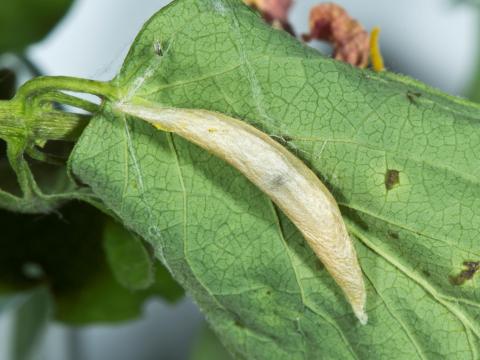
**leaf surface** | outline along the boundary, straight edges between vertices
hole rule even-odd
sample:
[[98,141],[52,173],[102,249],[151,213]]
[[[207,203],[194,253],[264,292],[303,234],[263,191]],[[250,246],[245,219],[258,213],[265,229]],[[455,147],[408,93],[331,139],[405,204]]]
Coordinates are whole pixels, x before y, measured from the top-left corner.
[[480,261],[479,231],[480,227],[480,107],[448,96],[406,77],[359,70],[322,56],[285,33],[270,28],[237,0],[176,0],[156,14],[140,32],[115,83],[125,91],[125,99],[143,99],[169,106],[215,110],[243,120],[271,135],[312,167],[336,197],[354,241],[367,285],[369,324],[361,327],[337,286],[306,244],[299,232],[272,203],[237,171],[205,151],[174,135],[162,133],[137,119],[126,118],[113,113],[109,104],[88,126],[70,159],[73,173],[92,188],[126,225],[152,243],[156,254],[195,299],[228,350],[241,359],[425,359],[429,358],[466,359],[478,358],[480,292],[475,275],[460,285],[451,284],[464,270],[464,261]]
[[190,360],[230,360],[231,356],[223,346],[216,335],[205,324],[200,330],[194,345],[190,358]]

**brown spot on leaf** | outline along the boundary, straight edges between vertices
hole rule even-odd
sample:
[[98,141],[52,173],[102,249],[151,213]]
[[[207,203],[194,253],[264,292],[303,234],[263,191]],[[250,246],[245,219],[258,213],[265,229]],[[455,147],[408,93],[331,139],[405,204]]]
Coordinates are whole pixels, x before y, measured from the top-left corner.
[[400,172],[397,170],[392,169],[388,169],[385,175],[385,186],[388,192],[396,186],[400,184]]
[[309,24],[311,33],[303,36],[305,41],[310,41],[314,39],[328,41],[333,45],[334,51],[333,55],[335,59],[343,61],[357,67],[364,68],[368,65],[370,49],[370,37],[368,33],[357,20],[351,18],[344,8],[336,4],[330,3],[326,3],[315,6],[311,11]]
[[388,231],[388,236],[393,239],[398,240],[399,238],[399,234],[396,232],[392,231]]
[[418,104],[417,99],[423,95],[419,92],[414,92],[409,90],[408,92],[407,90],[407,95],[406,95],[408,100],[413,104],[417,105]]
[[480,268],[480,262],[476,261],[465,261],[463,264],[465,268],[465,269],[461,271],[458,275],[449,277],[450,283],[453,285],[463,285],[467,280],[471,280],[476,273]]

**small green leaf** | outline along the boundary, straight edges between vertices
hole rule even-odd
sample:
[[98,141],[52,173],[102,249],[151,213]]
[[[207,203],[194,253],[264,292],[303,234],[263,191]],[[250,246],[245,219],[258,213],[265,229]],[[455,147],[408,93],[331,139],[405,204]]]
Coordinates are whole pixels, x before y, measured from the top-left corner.
[[131,233],[118,223],[112,220],[107,220],[103,234],[104,240],[104,246],[108,261],[114,275],[118,282],[128,289],[135,290],[145,289],[152,285],[154,281],[154,269],[153,260],[140,239]]

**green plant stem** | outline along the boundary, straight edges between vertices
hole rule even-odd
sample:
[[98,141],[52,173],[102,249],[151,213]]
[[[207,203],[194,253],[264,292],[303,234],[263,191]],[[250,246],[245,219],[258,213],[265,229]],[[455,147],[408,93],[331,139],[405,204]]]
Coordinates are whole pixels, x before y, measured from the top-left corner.
[[26,83],[19,89],[15,98],[18,101],[25,101],[31,96],[33,96],[54,90],[60,90],[92,94],[104,98],[114,99],[118,97],[118,91],[116,87],[107,82],[103,82],[79,78],[58,76],[58,77],[44,77],[34,78]]
[[27,115],[24,111],[22,102],[16,101],[0,101],[0,138],[6,139],[19,138],[28,138],[38,140],[62,140],[71,141],[76,140],[88,123],[91,116],[87,115],[68,113],[54,110],[35,112]]
[[43,106],[45,102],[64,104],[76,107],[91,112],[98,111],[98,104],[64,93],[64,91],[92,94],[104,99],[118,99],[118,89],[110,83],[71,77],[43,77],[33,79],[24,84],[18,91],[13,100],[9,101],[0,101],[0,138],[7,139],[14,137],[19,138],[35,139],[35,141],[48,140],[76,140],[88,122],[91,116],[66,112]]
[[38,100],[36,99],[39,105],[43,105],[45,103],[56,103],[70,106],[87,111],[93,113],[99,110],[99,105],[83,99],[64,93],[60,91],[50,91],[46,92],[39,96]]
[[5,139],[22,137],[26,133],[27,129],[26,123],[23,119],[18,116],[22,113],[22,108],[21,104],[13,101],[0,101],[0,138]]
[[55,140],[76,141],[88,123],[92,115],[75,114],[71,113],[66,113],[59,111],[51,111],[46,113],[42,113],[41,116],[37,118],[34,124],[34,128],[32,130],[32,137],[37,140]]

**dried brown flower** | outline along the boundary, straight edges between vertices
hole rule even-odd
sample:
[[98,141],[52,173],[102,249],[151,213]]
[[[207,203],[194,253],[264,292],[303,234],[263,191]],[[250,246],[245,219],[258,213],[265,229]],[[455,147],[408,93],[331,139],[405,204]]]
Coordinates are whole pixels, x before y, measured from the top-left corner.
[[335,59],[340,60],[361,68],[365,68],[369,63],[370,38],[368,33],[357,20],[351,18],[345,10],[341,6],[331,3],[326,3],[315,6],[311,11],[309,24],[310,28],[310,34],[302,36],[306,42],[315,39],[328,41],[333,45],[334,51],[333,55]]
[[289,10],[293,3],[293,0],[244,0],[244,3],[258,10],[266,21],[271,24],[276,28],[282,29],[294,35],[293,29],[288,21],[288,14]]

